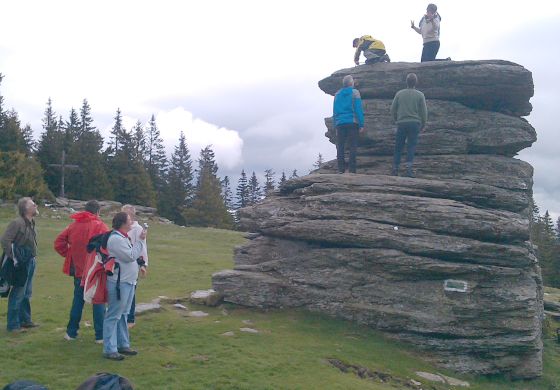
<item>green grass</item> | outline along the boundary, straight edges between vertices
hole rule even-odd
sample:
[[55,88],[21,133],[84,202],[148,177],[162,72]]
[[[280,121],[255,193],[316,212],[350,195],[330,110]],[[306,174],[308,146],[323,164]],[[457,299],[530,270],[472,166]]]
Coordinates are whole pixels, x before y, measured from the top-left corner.
[[[55,220],[47,213],[37,221],[40,247],[32,304],[34,320],[42,325],[26,334],[13,336],[0,329],[0,386],[17,379],[27,378],[45,384],[51,389],[73,389],[87,377],[97,372],[115,372],[128,378],[140,389],[389,389],[402,388],[396,381],[382,382],[362,379],[352,373],[343,373],[326,362],[326,358],[335,358],[345,362],[388,374],[402,381],[413,379],[424,383],[423,389],[443,390],[450,387],[419,380],[414,371],[439,372],[471,382],[471,389],[560,389],[560,348],[551,340],[546,340],[545,371],[543,378],[535,381],[510,382],[504,378],[461,375],[434,367],[423,360],[422,355],[410,347],[388,340],[373,330],[347,322],[297,310],[261,312],[230,305],[214,308],[199,307],[186,303],[190,310],[206,310],[210,315],[204,318],[190,318],[170,305],[164,305],[163,311],[139,316],[137,326],[131,331],[132,345],[141,353],[120,363],[103,360],[101,346],[93,343],[93,328],[82,326],[79,339],[71,343],[63,340],[72,293],[72,280],[61,272],[63,260],[51,250],[54,237],[68,222],[67,216]],[[210,275],[218,270],[232,267],[232,248],[244,241],[238,232],[210,229],[182,228],[152,223],[149,235],[150,259],[150,274],[138,287],[138,300],[145,303],[159,296],[184,297],[192,290],[211,287]],[[12,215],[11,210],[0,209],[0,228],[2,232]],[[260,334],[241,333],[238,328],[247,327],[243,320],[251,320]],[[7,302],[4,298],[0,303],[0,317],[4,322]],[[91,321],[91,309],[86,304],[83,321]],[[229,331],[236,333],[233,337],[222,336]]]

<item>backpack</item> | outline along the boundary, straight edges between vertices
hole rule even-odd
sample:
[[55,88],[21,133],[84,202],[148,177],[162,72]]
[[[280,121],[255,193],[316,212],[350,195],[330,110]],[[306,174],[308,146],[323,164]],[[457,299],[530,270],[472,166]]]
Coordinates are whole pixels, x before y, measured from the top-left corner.
[[84,285],[84,301],[88,303],[98,304],[107,303],[107,275],[113,275],[113,273],[118,272],[117,289],[117,296],[120,300],[120,270],[118,264],[113,257],[110,256],[107,249],[107,243],[109,238],[113,231],[99,234],[91,238],[87,246],[87,253],[96,252],[95,259],[87,270]]
[[35,382],[27,380],[19,380],[17,381],[9,384],[4,387],[3,386],[3,390],[48,390],[47,387]]
[[126,378],[120,376],[116,374],[104,373],[98,373],[88,378],[85,382],[84,382],[75,389],[78,390],[133,390],[134,388],[131,382]]

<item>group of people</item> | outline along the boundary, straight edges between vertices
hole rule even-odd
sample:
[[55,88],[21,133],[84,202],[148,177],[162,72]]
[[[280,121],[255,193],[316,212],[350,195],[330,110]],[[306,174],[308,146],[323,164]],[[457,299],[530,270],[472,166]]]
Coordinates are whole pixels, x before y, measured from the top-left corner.
[[[392,175],[398,176],[400,172],[401,154],[406,143],[407,148],[406,171],[406,176],[414,177],[413,162],[419,134],[425,127],[427,119],[427,108],[424,94],[416,89],[418,79],[415,73],[409,73],[406,78],[406,88],[398,91],[393,100],[391,107],[391,115],[397,127],[392,168]],[[342,87],[335,95],[333,107],[333,119],[336,130],[336,140],[338,173],[346,172],[345,148],[348,143],[349,152],[348,171],[356,174],[356,159],[358,138],[359,134],[364,132],[364,116],[360,92],[354,88],[354,79],[350,74],[342,79]],[[410,27],[423,36],[424,45],[420,62],[437,61],[436,56],[440,48],[439,35],[441,17],[438,12],[436,4],[429,4],[425,14],[420,21],[417,28],[412,20]],[[366,57],[366,64],[390,61],[384,45],[381,41],[367,35],[352,40],[355,49],[354,62],[358,66],[361,53]]]
[[[413,21],[411,21],[411,28],[423,37],[423,48],[420,62],[437,61],[436,57],[440,47],[440,27],[441,17],[437,11],[437,7],[434,3],[427,6],[426,14],[421,18],[417,27]],[[368,35],[353,39],[353,46],[356,50],[354,56],[354,63],[359,66],[359,60],[362,53],[366,59],[365,64],[371,64],[379,62],[390,62],[384,43],[380,40]],[[450,60],[449,57],[443,60]]]
[[[135,325],[135,294],[138,277],[147,273],[148,258],[146,241],[147,227],[142,227],[136,220],[136,211],[134,206],[126,205],[112,218],[112,229],[108,228],[100,217],[100,203],[92,199],[85,204],[85,211],[75,213],[71,215],[73,222],[64,229],[56,238],[54,244],[55,251],[64,257],[63,273],[73,278],[73,298],[64,340],[73,341],[78,337],[84,304],[84,290],[88,274],[99,260],[96,251],[88,250],[88,244],[97,237],[104,237],[106,251],[115,264],[113,272],[107,274],[105,290],[101,293],[102,301],[93,303],[93,319],[96,343],[103,344],[103,356],[112,360],[123,360],[126,355],[132,356],[138,353],[130,347],[129,329]],[[20,274],[18,278],[14,278],[14,271],[10,274],[12,281],[8,297],[7,330],[12,333],[20,333],[39,325],[32,321],[30,304],[37,251],[37,236],[34,219],[38,214],[37,206],[31,198],[25,197],[18,201],[18,218],[10,223],[1,239],[1,244],[4,251],[2,258],[2,277],[9,265]]]

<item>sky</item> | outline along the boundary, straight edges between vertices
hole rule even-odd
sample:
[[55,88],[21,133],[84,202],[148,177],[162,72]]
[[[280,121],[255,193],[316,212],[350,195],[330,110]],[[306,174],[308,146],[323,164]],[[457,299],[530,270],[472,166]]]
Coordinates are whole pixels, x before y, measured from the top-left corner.
[[[117,108],[121,109],[128,128],[138,120],[146,123],[154,113],[169,154],[183,130],[193,157],[208,144],[213,145],[221,175],[236,178],[242,169],[261,175],[268,167],[278,174],[296,169],[300,175],[307,174],[320,153],[327,161],[335,157],[335,148],[325,137],[324,119],[332,113],[332,98],[318,89],[317,82],[337,70],[353,66],[352,37],[369,34],[384,41],[392,61],[419,61],[422,46],[421,37],[410,29],[410,20],[419,21],[428,2],[415,0],[359,1],[296,1],[208,0],[203,2],[169,1],[81,1],[1,0],[2,22],[0,26],[0,71],[4,76],[1,91],[7,107],[17,111],[23,124],[30,123],[38,138],[47,100],[51,97],[56,113],[66,118],[71,108],[79,109],[84,98],[90,103],[96,126],[107,136]],[[518,156],[535,167],[534,196],[541,210],[549,209],[555,219],[560,215],[560,180],[556,171],[560,165],[555,110],[560,107],[558,70],[560,66],[560,3],[547,1],[445,1],[435,2],[442,17],[440,58],[450,57],[455,60],[502,59],[519,63],[534,73],[535,94],[531,101],[534,108],[528,120],[537,129],[538,141]]]

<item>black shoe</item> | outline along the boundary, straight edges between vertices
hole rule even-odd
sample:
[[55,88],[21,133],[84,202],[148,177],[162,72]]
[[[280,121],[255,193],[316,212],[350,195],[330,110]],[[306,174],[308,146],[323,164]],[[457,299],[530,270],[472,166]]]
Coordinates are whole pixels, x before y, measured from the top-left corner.
[[411,178],[415,178],[416,177],[414,172],[413,170],[409,168],[408,170],[407,168],[407,172],[406,176]]
[[39,327],[39,324],[33,323],[34,322],[31,322],[27,323],[21,324],[21,327],[24,328],[28,329],[31,328]]
[[122,355],[118,353],[114,352],[115,353],[105,353],[104,352],[103,357],[110,360],[120,361],[125,359],[125,356]]
[[398,167],[393,167],[392,170],[391,174],[393,175],[391,176],[399,176],[399,171]]
[[133,356],[138,354],[138,352],[137,351],[130,348],[119,348],[117,352],[123,355]]

